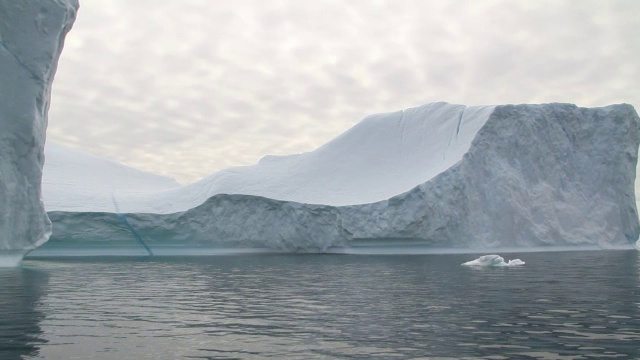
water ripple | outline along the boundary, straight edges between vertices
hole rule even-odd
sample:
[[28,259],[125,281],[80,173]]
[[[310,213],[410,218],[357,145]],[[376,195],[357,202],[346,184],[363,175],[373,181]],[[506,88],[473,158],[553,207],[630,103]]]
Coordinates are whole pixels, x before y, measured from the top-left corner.
[[640,358],[640,278],[638,253],[625,251],[604,251],[600,252],[514,254],[527,262],[525,267],[477,270],[458,266],[470,257],[463,255],[387,256],[225,256],[202,258],[162,258],[26,261],[22,268],[0,270],[0,359],[177,359],[283,359],[336,358],[370,359],[465,358],[488,359],[528,358],[537,359]]

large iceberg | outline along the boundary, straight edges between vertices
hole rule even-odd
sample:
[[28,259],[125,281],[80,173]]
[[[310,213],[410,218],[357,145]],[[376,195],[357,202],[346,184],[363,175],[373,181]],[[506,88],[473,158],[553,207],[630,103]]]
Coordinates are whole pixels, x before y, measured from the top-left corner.
[[50,234],[51,224],[44,210],[41,198],[41,179],[44,160],[43,150],[52,82],[65,36],[73,24],[78,6],[77,0],[0,0],[0,265],[15,265],[21,260],[24,253],[46,242]]
[[[604,247],[634,244],[640,232],[634,192],[635,173],[640,135],[640,120],[632,106],[623,104],[597,108],[582,108],[569,104],[470,106],[434,103],[402,111],[367,117],[350,130],[312,152],[282,157],[266,157],[254,166],[227,169],[188,186],[179,186],[172,181],[127,169],[121,176],[93,177],[82,172],[87,166],[70,166],[69,151],[57,151],[48,156],[44,182],[45,204],[54,225],[51,245],[132,244],[137,240],[152,249],[164,248],[169,254],[179,246],[201,248],[271,249],[278,251],[321,252],[379,243],[413,244],[428,248],[474,249],[588,245]],[[108,166],[108,162],[96,158],[93,169]],[[54,162],[59,169],[48,170]]]

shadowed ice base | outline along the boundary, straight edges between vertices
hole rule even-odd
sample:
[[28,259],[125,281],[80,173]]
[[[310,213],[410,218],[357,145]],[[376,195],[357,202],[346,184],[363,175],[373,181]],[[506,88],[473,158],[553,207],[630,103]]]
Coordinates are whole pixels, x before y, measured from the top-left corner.
[[0,267],[15,267],[19,266],[21,262],[27,251],[23,250],[5,250],[0,252]]

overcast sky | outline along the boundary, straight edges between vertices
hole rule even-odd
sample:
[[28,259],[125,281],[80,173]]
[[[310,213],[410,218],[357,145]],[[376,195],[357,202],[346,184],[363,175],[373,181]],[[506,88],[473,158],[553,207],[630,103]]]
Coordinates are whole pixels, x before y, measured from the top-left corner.
[[167,2],[152,0],[82,0],[77,20],[67,38],[54,84],[48,131],[48,139],[147,171],[168,175],[186,184],[226,167],[255,164],[263,155],[296,153],[313,150],[370,114],[397,110],[436,101],[473,105],[515,103],[571,102],[585,107],[625,102],[640,107],[638,60],[640,56],[640,1],[554,1],[510,0],[456,1],[398,0],[393,1],[353,0],[304,1],[300,0],[186,0]]

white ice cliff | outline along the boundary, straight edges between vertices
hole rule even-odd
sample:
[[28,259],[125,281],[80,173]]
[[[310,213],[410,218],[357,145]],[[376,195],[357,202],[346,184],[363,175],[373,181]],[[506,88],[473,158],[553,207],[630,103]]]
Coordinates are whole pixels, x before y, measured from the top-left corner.
[[[44,182],[45,206],[54,223],[52,244],[129,243],[135,238],[152,248],[169,244],[199,247],[250,248],[314,252],[381,240],[400,243],[408,241],[427,247],[464,249],[469,248],[594,245],[603,247],[636,243],[640,231],[634,193],[635,173],[640,136],[638,115],[630,105],[615,105],[599,108],[581,108],[569,104],[513,105],[477,107],[435,103],[399,112],[369,116],[345,133],[312,152],[289,156],[264,158],[257,165],[224,170],[191,185],[179,186],[167,179],[128,170],[117,176],[92,176],[82,173],[89,166],[74,166],[68,151],[57,150],[47,157]],[[96,159],[92,172],[100,173],[107,162]]]
[[56,69],[58,58],[62,50],[64,37],[73,24],[78,6],[77,0],[0,0],[0,264],[13,265],[21,260],[23,254],[47,241],[50,234],[51,225],[44,210],[41,198],[41,179],[44,160],[43,150],[52,82]]

